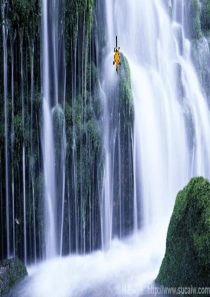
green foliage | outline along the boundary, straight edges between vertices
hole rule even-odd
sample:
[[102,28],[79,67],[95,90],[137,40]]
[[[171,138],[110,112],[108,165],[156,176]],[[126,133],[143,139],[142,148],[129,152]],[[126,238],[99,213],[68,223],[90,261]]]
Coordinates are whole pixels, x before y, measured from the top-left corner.
[[25,30],[26,31],[30,30],[30,31],[34,29],[34,27],[38,26],[40,20],[41,10],[41,1],[39,0],[23,0],[19,1],[12,1],[12,2],[9,8],[9,24],[11,28],[13,31],[18,30],[21,28]]
[[71,42],[73,46],[74,49],[75,40],[77,39],[78,35],[78,26],[79,22],[83,23],[84,21],[85,25],[85,35],[88,43],[89,40],[90,30],[92,19],[92,14],[94,2],[94,0],[84,0],[86,1],[80,0],[63,0],[63,11],[65,27],[65,48],[66,52],[65,54],[66,58],[66,62],[67,64],[70,58],[70,54]]
[[156,281],[164,286],[175,287],[187,287],[192,285],[194,287],[204,287],[209,286],[210,256],[210,185],[209,181],[202,177],[196,177],[191,179],[187,186],[183,190],[178,192],[174,208],[169,225],[166,244],[166,252]]

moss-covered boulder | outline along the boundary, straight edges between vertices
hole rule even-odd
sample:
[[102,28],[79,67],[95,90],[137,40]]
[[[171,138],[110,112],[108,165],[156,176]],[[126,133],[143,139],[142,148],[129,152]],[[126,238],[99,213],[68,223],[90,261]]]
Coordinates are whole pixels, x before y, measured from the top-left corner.
[[166,244],[166,252],[158,275],[156,280],[159,284],[170,287],[209,287],[210,283],[210,185],[209,181],[201,177],[196,177],[191,179],[187,186],[182,190],[178,192],[174,208],[169,225]]
[[25,265],[18,259],[20,258],[15,257],[15,258],[3,260],[4,261],[0,261],[0,296],[2,296],[10,290],[12,286],[18,282],[24,277],[27,275],[27,271]]

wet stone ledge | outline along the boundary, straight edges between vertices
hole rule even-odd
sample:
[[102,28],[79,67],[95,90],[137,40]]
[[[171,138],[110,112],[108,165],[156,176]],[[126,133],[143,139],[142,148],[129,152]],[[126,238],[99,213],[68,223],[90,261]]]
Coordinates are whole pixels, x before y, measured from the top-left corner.
[[0,261],[0,296],[2,296],[7,293],[8,293],[12,286],[17,283],[24,277],[27,275],[27,271],[25,265],[18,259],[20,258],[14,257],[16,258],[8,259]]

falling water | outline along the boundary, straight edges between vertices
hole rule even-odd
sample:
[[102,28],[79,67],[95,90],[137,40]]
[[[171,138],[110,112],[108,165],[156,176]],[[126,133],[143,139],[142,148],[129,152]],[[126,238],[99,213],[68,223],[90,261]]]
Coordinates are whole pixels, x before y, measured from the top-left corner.
[[[209,173],[204,161],[210,157],[207,147],[209,137],[207,131],[209,124],[208,107],[202,95],[198,80],[190,58],[190,43],[184,36],[183,28],[174,21],[171,26],[168,14],[169,9],[165,5],[164,1],[142,1],[124,2],[107,0],[108,45],[111,53],[117,35],[120,48],[130,63],[133,95],[135,111],[134,143],[134,177],[135,181],[134,206],[138,206],[141,198],[142,207],[141,213],[135,208],[134,213],[138,214],[138,222],[133,225],[139,225],[141,218],[143,226],[156,223],[162,215],[170,213],[177,191],[185,185],[191,176],[202,175],[209,177]],[[180,100],[177,84],[177,63],[181,66],[185,96]],[[195,128],[196,142],[192,150],[189,146],[189,123],[191,119]],[[183,1],[178,1],[174,8],[176,17],[182,24],[183,8]],[[178,40],[173,28],[178,25],[183,35],[183,41]],[[178,46],[179,42],[183,42],[183,53],[179,53]],[[112,55],[109,56],[109,65],[111,65]],[[105,197],[110,202],[110,194]],[[123,19],[126,13],[127,23]]]
[[32,40],[31,49],[31,175],[32,185],[32,189],[33,213],[33,227],[34,239],[33,237],[34,243],[34,254],[35,264],[36,262],[36,253],[37,255],[36,248],[36,224],[35,203],[34,183],[34,163],[33,144],[33,113],[34,87],[34,40]]
[[22,120],[23,138],[22,157],[23,178],[23,215],[24,235],[24,263],[27,264],[27,241],[26,222],[26,186],[25,167],[25,142],[24,135],[25,131],[24,130],[25,118],[24,97],[24,88],[23,69],[23,42],[22,31],[20,34],[20,46],[21,66],[21,87],[22,107]]
[[104,138],[104,144],[106,156],[106,162],[104,172],[104,183],[103,187],[104,191],[103,196],[103,203],[101,206],[102,220],[101,225],[102,223],[102,245],[104,249],[106,249],[112,238],[112,197],[111,176],[111,158],[109,142],[110,141],[109,136],[110,136],[109,131],[109,124],[108,105],[107,98],[105,94],[101,88],[101,92],[103,96],[104,106],[105,121]]
[[43,51],[43,108],[43,156],[44,166],[45,188],[45,220],[46,218],[45,229],[46,253],[47,258],[51,257],[56,255],[56,239],[55,216],[55,179],[54,156],[53,127],[52,124],[52,116],[50,107],[51,103],[50,97],[49,74],[49,55],[48,24],[48,0],[42,2],[42,23],[43,35],[42,39]]
[[[74,191],[74,203],[75,209],[76,211],[78,207],[77,202],[77,165],[76,146],[76,134],[75,129],[76,125],[75,121],[76,113],[75,115],[76,107],[76,71],[77,51],[77,42],[76,37],[72,46],[72,53],[74,57],[74,60],[72,64],[72,73],[75,73],[72,77],[72,95],[73,123],[73,142],[72,153],[73,151],[72,158],[73,173]],[[79,212],[75,211],[75,235],[76,249],[76,253],[78,253],[78,213]]]

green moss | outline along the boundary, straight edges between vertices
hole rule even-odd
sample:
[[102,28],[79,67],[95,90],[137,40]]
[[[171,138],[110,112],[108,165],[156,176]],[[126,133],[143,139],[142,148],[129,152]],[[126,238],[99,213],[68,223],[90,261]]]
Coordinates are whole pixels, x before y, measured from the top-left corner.
[[158,275],[156,281],[165,286],[184,287],[188,286],[201,287],[209,287],[210,265],[210,193],[210,182],[202,177],[197,177],[191,179],[187,186],[183,190],[178,193],[168,229],[166,245],[166,252]]
[[122,54],[124,53],[120,53],[121,63],[119,67],[119,82],[118,86],[119,98],[119,106],[120,110],[123,115],[124,130],[126,125],[130,126],[131,128],[133,127],[134,119],[133,97],[132,94],[131,80],[130,67],[127,58]]
[[3,294],[8,293],[12,286],[13,286],[18,282],[24,277],[27,275],[27,271],[26,268],[22,262],[16,257],[15,258],[6,260],[0,261],[0,295]]
[[[89,120],[93,115],[93,113],[97,120],[100,120],[103,112],[101,99],[100,94],[98,76],[98,72],[96,66],[92,61],[90,65],[90,63],[88,63],[86,71],[86,84],[87,92],[86,90],[87,104],[87,116]],[[89,91],[92,85],[91,93],[91,95]]]
[[15,138],[14,154],[14,160],[16,164],[19,164],[22,158],[22,142],[23,138],[22,121],[22,116],[18,114],[17,114],[14,119]]
[[63,139],[64,135],[63,136],[65,121],[65,116],[61,106],[59,105],[54,108],[53,109],[53,129],[54,141],[54,145],[55,153],[60,153],[62,148]]
[[81,20],[85,22],[85,29],[86,41],[89,42],[90,31],[92,20],[92,14],[94,7],[94,0],[80,0],[74,1],[76,0],[69,0],[71,1],[64,0],[63,3],[63,12],[65,28],[65,44],[66,54],[65,52],[66,59],[66,63],[68,63],[70,56],[70,51],[71,43],[73,40],[73,45],[78,36],[78,25]]
[[72,112],[73,114],[72,107],[67,103],[69,102],[65,102],[65,111],[66,133],[66,142],[67,140],[66,147],[66,154],[67,160],[69,156],[70,156],[73,144],[73,121]]
[[[110,123],[109,126],[110,144],[111,158],[113,158],[112,171],[114,176],[113,185],[113,215],[114,219],[113,224],[113,232],[118,236],[121,231],[121,236],[125,236],[129,234],[133,227],[133,192],[133,169],[132,165],[133,158],[132,154],[133,138],[134,112],[130,69],[128,61],[121,51],[120,56],[121,64],[118,68],[118,74],[114,72],[115,78],[108,81],[106,88],[106,100],[108,100],[108,110]],[[115,139],[115,143],[112,142],[111,139]]]
[[93,119],[91,119],[87,124],[87,129],[90,140],[90,147],[92,151],[93,151],[96,156],[98,155],[101,149],[102,141],[102,132],[99,126],[97,121]]
[[201,21],[201,25],[202,31],[207,32],[209,32],[210,30],[210,1],[206,0],[201,0],[202,5],[201,12],[201,18],[200,16]]
[[188,10],[189,14],[188,16],[189,26],[189,34],[191,39],[199,39],[201,36],[201,24],[199,16],[199,5],[198,0],[188,0],[186,5],[188,6]]
[[12,1],[11,5],[9,7],[9,19],[8,24],[12,32],[16,30],[23,29],[27,34],[28,30],[31,34],[33,29],[39,25],[41,13],[41,1],[37,0],[22,0],[20,1]]

